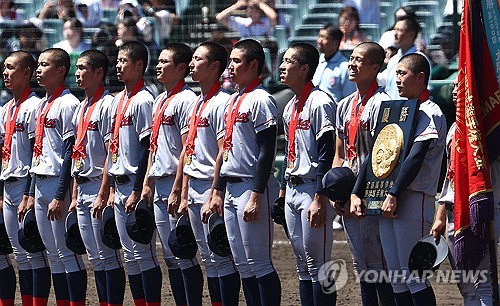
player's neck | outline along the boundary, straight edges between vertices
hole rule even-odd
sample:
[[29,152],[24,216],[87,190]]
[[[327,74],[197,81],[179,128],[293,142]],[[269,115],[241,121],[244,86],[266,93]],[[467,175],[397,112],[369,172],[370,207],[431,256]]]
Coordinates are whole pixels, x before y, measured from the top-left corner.
[[291,86],[290,87],[290,88],[294,93],[297,97],[300,97],[301,93],[308,81],[299,81],[298,83]]
[[23,93],[29,85],[28,83],[27,85],[23,87],[19,86],[21,87],[12,88],[11,90],[15,101],[18,101],[21,97]]
[[84,89],[87,101],[88,100],[92,99],[92,98],[97,91],[101,84],[96,84],[98,85],[93,86],[90,88]]
[[219,82],[219,81],[218,77],[214,76],[215,77],[208,78],[207,80],[199,81],[200,89],[201,87],[201,92],[202,96],[205,96],[209,91],[212,86],[217,82]]
[[362,82],[356,83],[358,90],[361,96],[364,96],[368,91],[372,84],[374,80],[373,80],[369,82],[364,81]]
[[60,83],[52,85],[48,85],[44,86],[46,92],[46,96],[49,97],[51,96],[58,86],[59,86],[63,84],[63,82]]
[[240,91],[247,87],[253,80],[259,76],[255,76],[250,78],[249,78],[246,80],[242,81],[239,83],[237,83],[239,90]]
[[172,82],[168,82],[164,83],[163,84],[165,88],[165,91],[168,92],[172,91],[175,86],[176,85],[183,79],[179,79]]
[[143,80],[143,76],[141,75],[129,80],[125,83],[126,91],[128,93],[130,93],[133,89],[136,84],[141,80]]

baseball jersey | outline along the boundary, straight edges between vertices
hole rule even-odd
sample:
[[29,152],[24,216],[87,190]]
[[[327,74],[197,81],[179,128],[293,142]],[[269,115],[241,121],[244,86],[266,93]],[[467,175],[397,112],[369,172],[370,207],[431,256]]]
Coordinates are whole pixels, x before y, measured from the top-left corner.
[[[39,157],[39,161],[38,166],[33,156],[33,166],[29,172],[39,175],[59,176],[64,157],[65,149],[64,142],[71,137],[75,135],[73,128],[72,119],[76,109],[81,102],[66,88],[59,97],[54,100],[52,106],[47,114],[44,125],[42,144],[42,153]],[[36,112],[38,117],[39,110],[44,108],[48,101],[48,97],[44,97],[41,102]],[[33,117],[31,125],[36,126],[35,119]]]
[[[278,113],[276,103],[273,97],[266,91],[262,85],[260,85],[252,91],[249,92],[241,104],[234,125],[232,137],[232,148],[229,152],[227,161],[224,161],[221,168],[221,176],[233,177],[254,178],[256,173],[259,151],[259,147],[257,141],[257,133],[262,131],[276,124],[276,120]],[[233,94],[231,98],[232,99],[244,92],[244,88],[238,92]]]
[[113,138],[114,124],[120,124],[119,135],[119,144],[116,163],[112,161],[112,154],[108,154],[108,174],[117,176],[135,174],[137,170],[140,159],[140,151],[141,146],[140,141],[145,137],[149,136],[151,132],[152,120],[152,106],[154,99],[152,94],[144,87],[135,94],[123,116],[122,122],[118,123],[115,122],[119,101],[125,93],[124,91],[120,92],[113,100],[109,109],[110,132],[106,138]]
[[[450,179],[446,175],[443,185],[442,191],[439,198],[438,203],[442,204],[449,203],[454,204],[454,196],[455,196],[453,188],[452,188]],[[450,128],[447,135],[446,140],[446,149],[447,159],[448,165],[447,170],[449,170],[450,156],[452,148],[452,142],[457,126],[455,121]]]
[[[369,155],[373,147],[375,130],[377,123],[378,115],[382,101],[392,100],[384,91],[380,86],[372,97],[367,101],[364,109],[360,117],[355,143],[356,152],[356,156],[351,165],[348,165],[357,177],[359,169],[366,156]],[[347,149],[349,141],[349,126],[352,110],[352,104],[358,93],[356,90],[356,92],[342,100],[337,107],[336,132],[337,137],[343,140],[343,146],[344,154],[346,161],[348,154]],[[361,96],[358,100],[359,105],[361,105],[362,98]]]
[[[194,152],[191,164],[184,165],[184,174],[200,179],[212,179],[214,176],[214,172],[217,156],[219,152],[218,142],[224,135],[225,122],[224,121],[224,115],[225,107],[230,98],[230,94],[226,90],[221,88],[211,99],[201,115],[197,129],[197,133],[194,142]],[[196,103],[193,103],[189,110],[189,115],[191,116]],[[201,102],[198,111],[203,107]]]
[[[161,117],[161,123],[158,134],[157,147],[154,160],[150,158],[151,162],[149,173],[149,177],[158,178],[175,174],[179,163],[179,158],[183,145],[181,136],[189,131],[188,123],[189,111],[197,96],[186,84],[182,89],[169,103]],[[165,101],[167,92],[157,97],[153,106],[153,115],[159,107],[161,107],[160,102]]]
[[229,23],[228,21],[228,26],[231,30],[239,32],[241,38],[262,37],[266,37],[273,36],[273,27],[271,27],[269,20],[267,17],[260,18],[258,24],[252,24],[252,20],[250,17],[230,16]]
[[[10,177],[24,177],[28,175],[31,166],[33,153],[31,142],[35,135],[36,124],[35,124],[36,112],[40,103],[40,99],[32,92],[29,97],[21,104],[12,136],[11,149],[11,155],[6,169],[2,169],[0,180],[4,180]],[[7,120],[6,116],[7,116],[9,105],[11,108],[11,116],[13,116],[14,110],[14,106],[9,103],[2,108],[0,117],[1,119],[0,129],[3,139],[5,135],[5,124]]]
[[319,63],[313,78],[313,83],[318,86],[322,90],[331,95],[335,103],[337,103],[344,98],[356,91],[357,88],[355,83],[349,80],[348,61],[340,52],[336,52],[329,60],[325,60],[325,55],[321,53]]
[[416,120],[417,120],[413,142],[431,140],[431,144],[425,156],[421,169],[416,177],[407,189],[413,191],[422,192],[431,196],[435,196],[437,192],[437,188],[446,141],[447,126],[445,117],[438,105],[430,100],[420,103]]
[[[287,167],[285,173],[285,180],[291,175],[309,179],[315,180],[318,166],[318,141],[326,131],[333,131],[335,127],[335,117],[336,105],[332,100],[330,96],[316,86],[311,92],[307,100],[305,101],[303,109],[300,114],[298,120],[295,133],[295,150],[297,157],[293,168]],[[295,96],[287,104],[284,109],[283,118],[286,143],[288,147],[288,142],[289,128],[293,109],[297,106],[298,100],[295,104]]]
[[[96,105],[90,117],[90,121],[86,132],[86,136],[83,141],[85,149],[85,156],[80,170],[79,168],[78,170],[74,158],[72,164],[72,176],[95,177],[102,175],[104,165],[107,154],[105,143],[109,130],[108,109],[114,97],[106,90],[101,98],[96,102]],[[88,106],[84,108],[84,103],[81,103],[76,110],[72,120],[74,134],[77,135],[77,126],[83,124],[80,122],[82,111],[88,111]]]

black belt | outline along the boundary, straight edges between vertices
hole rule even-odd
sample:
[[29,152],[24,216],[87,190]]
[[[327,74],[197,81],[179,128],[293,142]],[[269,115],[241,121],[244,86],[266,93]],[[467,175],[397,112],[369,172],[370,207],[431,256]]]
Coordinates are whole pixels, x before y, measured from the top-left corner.
[[47,175],[42,175],[36,174],[36,178],[39,179],[44,179],[48,177]]
[[304,184],[307,182],[305,181],[300,177],[296,176],[295,176],[290,176],[288,180],[293,186]]
[[86,177],[79,176],[75,176],[75,180],[79,185],[90,181],[90,179]]
[[4,180],[6,181],[4,182],[11,183],[19,181],[19,178],[15,177],[10,177]]
[[121,184],[125,184],[131,181],[130,177],[127,175],[121,175],[119,176],[114,176],[114,181],[115,179],[116,184],[121,185]]
[[239,183],[243,182],[243,179],[238,177],[226,177],[225,180],[226,178],[226,182],[231,183]]

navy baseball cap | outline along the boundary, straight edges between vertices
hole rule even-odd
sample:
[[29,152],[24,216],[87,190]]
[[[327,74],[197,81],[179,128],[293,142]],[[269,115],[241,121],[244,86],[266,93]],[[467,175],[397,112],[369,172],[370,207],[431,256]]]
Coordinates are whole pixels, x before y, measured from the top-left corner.
[[418,241],[413,247],[410,254],[408,262],[408,266],[411,271],[416,271],[420,273],[424,271],[434,271],[444,261],[448,254],[449,249],[444,237],[440,236],[439,243],[436,244],[435,240],[432,234],[429,234]]
[[101,238],[104,244],[110,248],[116,250],[122,248],[122,246],[116,225],[114,213],[114,208],[111,206],[107,206],[103,209],[102,216]]
[[224,220],[218,213],[212,213],[208,219],[208,232],[207,239],[208,245],[211,251],[217,255],[222,257],[226,257],[232,255],[228,239],[225,225]]
[[170,248],[174,256],[183,259],[191,259],[195,257],[198,249],[198,246],[192,229],[190,223],[186,217],[183,215],[179,217],[179,218],[174,229],[170,233],[168,241],[169,248]]
[[21,223],[21,227],[18,232],[18,241],[22,248],[28,252],[32,253],[41,252],[45,250],[46,248],[41,238],[35,216],[35,213],[33,209],[29,209],[25,214]]
[[7,255],[13,253],[13,249],[9,238],[7,234],[5,225],[4,223],[0,223],[0,255]]
[[134,211],[128,214],[126,224],[126,229],[129,236],[132,240],[138,243],[145,244],[151,243],[156,227],[154,216],[153,208],[148,206],[146,199],[142,199],[137,203]]
[[80,231],[78,226],[77,211],[75,210],[67,214],[65,222],[65,230],[66,228],[65,239],[66,244],[67,248],[76,254],[82,255],[86,253],[86,248],[83,242]]
[[345,202],[350,199],[350,196],[355,185],[356,179],[351,169],[347,167],[335,167],[337,168],[330,169],[324,176],[322,180],[323,188],[323,192],[331,201],[336,202]]

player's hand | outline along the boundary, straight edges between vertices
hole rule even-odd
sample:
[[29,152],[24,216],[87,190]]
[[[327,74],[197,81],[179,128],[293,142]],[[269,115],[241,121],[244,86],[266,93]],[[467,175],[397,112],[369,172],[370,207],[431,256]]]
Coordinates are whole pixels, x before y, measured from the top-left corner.
[[207,204],[208,206],[206,212],[204,209],[202,212],[202,220],[204,223],[208,223],[208,217],[209,217],[211,213],[218,213],[222,218],[222,213],[224,198],[224,193],[225,192],[214,189],[211,199]]
[[115,189],[111,187],[110,189],[108,198],[107,203],[108,206],[114,207],[115,193]]
[[243,214],[243,219],[245,222],[249,222],[257,220],[258,218],[261,206],[262,198],[263,195],[252,191],[249,199],[246,205],[245,206]]
[[109,197],[109,191],[106,193],[99,192],[93,204],[92,214],[93,218],[97,219],[101,219],[102,217],[102,213],[103,209],[107,206],[107,202]]
[[0,213],[4,212],[3,211],[3,204],[4,206],[3,196],[0,196]]
[[49,204],[48,208],[47,217],[50,221],[54,221],[58,220],[62,217],[64,206],[64,200],[61,200],[53,199],[51,203]]
[[189,217],[188,210],[188,199],[183,197],[181,200],[177,210],[176,209],[175,214],[180,216],[181,215],[185,215],[183,216]]
[[141,199],[145,199],[147,202],[148,203],[152,203],[153,201],[153,192],[152,188],[148,185],[144,185],[141,194]]
[[382,205],[382,211],[383,217],[387,218],[392,219],[396,218],[397,200],[397,198],[389,194],[388,194]]
[[446,228],[446,223],[447,215],[446,206],[444,205],[439,205],[436,211],[435,216],[434,222],[431,228],[430,232],[433,236],[436,243],[436,244],[439,243],[441,236],[445,234]]
[[366,206],[363,202],[365,201],[355,194],[351,194],[349,211],[350,215],[358,219],[365,216],[365,212]]
[[[180,208],[181,201],[181,189],[172,189],[171,193],[168,198],[168,212],[170,215],[175,217],[177,215]],[[187,203],[187,198],[186,200],[186,205]]]
[[210,207],[211,205],[212,200],[210,197],[207,202],[202,206],[201,211],[201,219],[203,223],[208,223],[208,219],[211,214],[213,213]]
[[76,199],[73,199],[70,204],[69,209],[68,207],[68,212],[70,212],[75,211],[77,207],[77,203]]
[[24,216],[28,210],[34,208],[34,206],[35,202],[34,197],[24,195],[22,200],[18,208],[18,219],[21,223]]
[[130,195],[127,199],[125,205],[125,211],[127,214],[133,212],[135,209],[137,203],[140,199],[140,192],[138,191],[132,191]]
[[323,226],[326,222],[327,212],[328,198],[324,195],[320,195],[316,194],[313,201],[310,206],[307,212],[309,222],[311,227],[319,227]]

